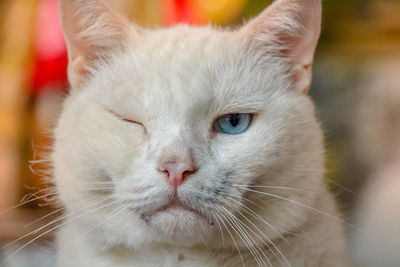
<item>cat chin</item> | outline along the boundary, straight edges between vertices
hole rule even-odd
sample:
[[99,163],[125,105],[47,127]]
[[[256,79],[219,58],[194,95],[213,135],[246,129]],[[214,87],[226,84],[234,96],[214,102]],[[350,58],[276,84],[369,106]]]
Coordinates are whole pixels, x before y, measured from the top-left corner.
[[158,211],[145,219],[149,226],[156,230],[160,234],[161,238],[171,244],[188,245],[188,246],[198,244],[199,242],[203,242],[209,238],[215,227],[213,222],[194,210],[180,207],[169,207]]

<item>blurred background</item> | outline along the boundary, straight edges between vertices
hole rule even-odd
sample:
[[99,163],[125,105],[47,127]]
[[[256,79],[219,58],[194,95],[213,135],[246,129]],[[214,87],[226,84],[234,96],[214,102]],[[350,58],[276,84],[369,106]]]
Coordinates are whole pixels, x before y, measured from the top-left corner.
[[[400,266],[400,0],[336,0],[324,2],[323,30],[314,65],[314,79],[311,95],[318,107],[317,113],[325,129],[327,145],[327,170],[326,183],[335,193],[347,221],[364,231],[349,231],[349,251],[359,266]],[[66,68],[67,64],[66,50],[57,17],[57,0],[0,0],[0,260],[9,257],[9,266],[51,266],[51,260],[46,260],[54,253],[51,246],[52,234],[50,225],[32,233],[61,213],[46,205],[42,198],[48,183],[41,178],[46,176],[47,163],[46,155],[51,145],[51,130],[56,121],[63,98],[67,92]],[[209,23],[225,26],[239,25],[256,14],[272,2],[265,0],[108,0],[112,5],[140,25],[149,27],[166,26],[182,23],[200,25]],[[23,246],[37,236],[37,242]]]

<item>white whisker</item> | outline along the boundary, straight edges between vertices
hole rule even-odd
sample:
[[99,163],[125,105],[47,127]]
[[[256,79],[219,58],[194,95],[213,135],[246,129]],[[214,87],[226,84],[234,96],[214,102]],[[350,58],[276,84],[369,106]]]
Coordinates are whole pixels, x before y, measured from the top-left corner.
[[[31,195],[27,198],[22,198],[22,200],[26,200],[14,206],[0,212],[0,216],[1,216],[15,209],[35,201],[51,196],[53,196],[57,195],[57,192],[54,192],[48,193],[44,195],[32,198],[31,197],[38,194],[39,193],[47,190],[51,190],[48,188],[39,191],[34,194]],[[83,191],[87,191],[106,190],[111,190],[114,188],[104,187],[95,187],[91,188],[80,188],[75,190]]]
[[38,222],[59,212],[65,209],[64,207],[62,208],[60,208],[53,211],[43,216],[38,219],[33,221],[28,224],[27,224],[22,228],[26,228],[32,225],[33,225]]
[[240,196],[233,194],[232,194],[225,192],[220,193],[228,196],[234,197],[245,200],[246,201],[261,209],[263,209],[263,207],[258,204],[257,203],[253,201],[248,199],[248,198],[243,197],[242,195]]
[[320,194],[323,192],[318,191],[303,189],[291,187],[276,186],[272,186],[254,185],[244,185],[234,184],[232,185],[241,188],[262,188],[277,189],[294,191],[311,193]]
[[28,201],[26,201],[16,205],[1,212],[0,211],[0,216],[4,215],[4,214],[13,210],[17,208],[32,202],[49,196],[56,195],[56,192],[52,192],[54,193],[49,193],[42,196],[31,199]]
[[331,179],[326,179],[327,182],[332,184],[337,187],[354,195],[358,195],[356,194],[358,193],[344,186],[337,183]]
[[[43,226],[30,232],[15,240],[7,244],[0,248],[0,250],[2,250],[10,246],[27,237],[30,235],[34,234],[51,225],[65,218],[68,215],[62,215]],[[109,198],[103,199],[100,201],[93,203],[92,203],[89,205],[80,209],[78,209],[78,211],[84,209],[89,208],[97,204],[105,201],[111,199],[111,197]]]
[[[249,246],[247,247],[250,248],[251,247],[254,252],[255,252],[257,256],[257,260],[253,254],[253,256],[260,266],[267,266],[267,265],[263,259],[258,251],[261,251],[264,257],[269,263],[272,267],[272,265],[268,258],[263,251],[251,236],[250,234],[245,231],[242,227],[240,227],[239,223],[251,231],[254,235],[258,237],[251,229],[237,218],[237,217],[224,207],[220,207],[223,208],[228,213],[234,222],[236,226],[242,233],[246,238],[248,242]],[[257,251],[255,247],[255,246],[257,246]],[[250,242],[249,238],[250,239],[252,240]]]
[[280,199],[285,200],[294,204],[296,204],[303,207],[316,212],[322,215],[324,215],[338,222],[343,223],[353,228],[354,229],[358,230],[355,226],[341,219],[330,214],[317,209],[302,203],[295,200],[284,197],[278,195],[260,191],[255,190],[251,189],[245,189],[245,190],[261,194],[268,196],[274,197]]
[[[122,211],[127,207],[129,206],[129,204],[125,204],[112,213],[107,217],[96,224],[84,233],[83,235],[79,236],[79,239],[70,246],[70,249],[74,248],[79,242],[81,240],[101,225],[108,221],[112,218],[114,217]],[[66,251],[60,254],[61,251],[59,251],[49,259],[48,262],[50,262],[55,258],[64,254]],[[124,217],[126,217],[133,213],[135,211],[133,210],[129,212],[128,212],[126,216]],[[117,201],[112,202],[115,203],[119,201]]]
[[[248,207],[246,206],[242,203],[232,198],[228,197],[228,198],[242,206],[242,207],[246,209],[244,211],[252,216],[257,219],[261,221],[271,228],[276,234],[288,244],[290,244],[286,238],[277,230],[275,226],[272,225],[263,218],[258,214],[254,211]],[[250,212],[252,213],[249,213]]]
[[[26,228],[48,217],[61,211],[65,209],[64,207],[60,208],[55,210],[56,211],[50,212],[51,213],[45,215],[34,221],[24,226],[23,228]],[[94,200],[105,200],[103,196],[97,198],[89,200],[83,200],[73,204],[73,205],[70,206],[70,208],[80,207],[83,204],[88,202],[90,203]],[[110,199],[111,197],[107,198],[105,199]],[[83,207],[86,208],[88,207]],[[78,210],[80,210],[79,208]]]
[[34,242],[41,237],[61,227],[62,226],[88,214],[110,205],[114,204],[119,201],[114,201],[110,203],[109,203],[98,208],[96,208],[71,219],[66,221],[63,223],[54,227],[49,230],[48,230],[29,241],[19,248],[13,253],[8,257],[6,259],[4,262],[8,262],[10,259],[16,255],[23,249]]
[[[284,260],[288,266],[291,266],[287,259],[281,251],[269,237],[263,232],[252,222],[244,215],[239,211],[239,214],[249,222],[255,229],[259,231],[268,242],[272,244],[273,248],[279,253]],[[276,231],[274,227],[272,227],[272,225],[265,221],[263,218],[253,211],[252,212],[260,218],[255,217],[255,216],[248,212],[246,212],[258,220],[262,219],[261,221],[264,223],[265,223],[270,227],[284,240],[288,243],[289,243],[282,235],[282,234]],[[231,200],[240,204],[242,204],[243,207],[248,209],[250,210],[252,210],[245,206],[241,203],[232,198],[230,198]],[[280,259],[271,248],[271,251],[278,260],[282,263]],[[270,247],[270,246],[264,243],[269,249]],[[245,212],[247,211],[245,210],[244,210]]]
[[240,258],[242,263],[242,267],[245,267],[244,259],[243,258],[239,248],[236,241],[233,236],[231,232],[225,223],[223,219],[221,219],[220,215],[217,213],[214,214],[219,218],[220,218],[221,223],[223,224],[225,228],[228,232],[231,237],[231,238],[234,243],[235,247],[236,247]]
[[218,219],[215,215],[213,211],[211,211],[212,214],[216,221],[220,231],[222,242],[222,248],[226,247],[225,246],[224,236],[223,231]]

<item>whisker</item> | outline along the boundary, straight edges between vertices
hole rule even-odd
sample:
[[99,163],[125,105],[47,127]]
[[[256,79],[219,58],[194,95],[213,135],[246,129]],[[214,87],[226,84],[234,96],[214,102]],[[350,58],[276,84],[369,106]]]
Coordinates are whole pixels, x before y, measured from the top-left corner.
[[[256,230],[260,232],[262,236],[267,239],[267,241],[271,243],[273,246],[284,259],[285,257],[275,245],[273,241],[269,238],[253,223],[244,215],[239,210],[239,213],[242,217],[246,219],[246,221],[250,223]],[[280,258],[276,255],[275,251],[271,248],[269,244],[268,244],[258,235],[250,228],[245,224],[244,225],[265,245],[278,260],[281,264],[282,266],[282,262]],[[268,258],[268,257],[264,256],[268,259],[268,262],[272,265]]]
[[[244,218],[257,230],[266,238],[268,242],[272,244],[272,245],[281,256],[284,260],[288,266],[291,266],[287,259],[281,251],[267,235],[263,232],[252,222],[244,215],[239,211],[239,214]],[[253,215],[245,210],[248,214],[259,220],[261,219],[262,222],[267,224],[270,227],[284,240],[289,244],[289,242],[284,238],[282,234],[276,231],[274,227],[263,219],[263,218],[249,208],[245,206],[241,203],[232,198],[230,198],[231,200],[240,204],[245,208],[249,209],[250,210],[256,215],[261,218],[258,218]],[[282,263],[280,259],[271,248],[271,251],[278,260]],[[264,243],[269,249],[270,247],[270,246]]]
[[[15,209],[25,205],[32,202],[51,196],[57,195],[57,192],[52,192],[41,196],[30,199],[28,198],[30,200],[25,201],[7,209],[0,212],[0,216],[1,216]],[[95,187],[91,188],[80,188],[75,190],[82,191],[87,191],[106,190],[111,190],[114,188],[104,187]],[[50,189],[43,189],[42,192]],[[37,195],[40,191],[36,193]]]
[[221,222],[224,226],[225,228],[228,232],[232,239],[237,250],[242,263],[242,267],[245,267],[244,259],[243,258],[239,248],[236,241],[233,236],[231,232],[225,223],[224,220],[223,221],[218,213],[215,213],[215,215],[219,218]]
[[273,197],[284,200],[298,205],[313,211],[326,216],[336,221],[347,225],[352,228],[356,230],[358,230],[357,227],[341,219],[330,214],[317,209],[302,203],[295,200],[284,197],[278,195],[260,191],[255,190],[246,188],[245,190]]
[[[250,241],[249,237],[247,232],[243,230],[237,222],[236,223],[237,218],[235,217],[232,218],[233,215],[228,211],[228,213],[229,217],[226,217],[227,221],[236,232],[240,238],[246,246],[247,249],[251,254],[259,266],[263,266],[263,263],[265,266],[265,262],[261,259],[261,257],[256,249],[254,245],[254,241],[255,240],[250,237],[253,242],[253,243]],[[225,208],[223,206],[219,209],[224,213],[222,209],[221,208]]]
[[56,210],[45,215],[36,220],[33,220],[35,221],[29,223],[22,227],[24,228],[24,229],[40,221],[57,213],[65,209],[63,206],[62,208],[56,209]]
[[4,215],[4,214],[13,210],[17,208],[32,202],[49,196],[56,195],[57,193],[55,192],[53,193],[45,194],[45,195],[31,199],[32,200],[26,201],[24,202],[16,205],[5,210],[1,212],[0,211],[0,216]]
[[61,227],[62,226],[88,214],[110,205],[114,204],[119,201],[117,200],[112,202],[90,211],[80,215],[74,218],[54,227],[49,230],[48,230],[43,233],[42,233],[28,242],[26,243],[18,249],[8,257],[6,259],[4,262],[8,262],[10,259],[16,255],[23,249],[34,242],[41,237]]
[[[56,209],[55,211],[49,213],[34,221],[24,226],[23,228],[26,228],[48,217],[61,211],[65,209],[65,207],[61,207],[63,208]],[[92,200],[101,200],[105,198],[103,197],[104,196],[89,200],[83,200],[73,204],[73,205],[70,206],[70,208],[80,207],[83,204],[89,202],[89,203],[94,201]],[[109,199],[111,198],[107,198],[105,199]],[[86,206],[85,208],[87,208]]]
[[337,187],[354,195],[358,195],[357,192],[354,191],[344,186],[337,183],[331,179],[326,179],[327,182],[332,184]]
[[[235,202],[239,204],[245,209],[244,211],[253,217],[259,220],[264,223],[268,226],[282,239],[288,244],[290,244],[288,240],[277,230],[275,226],[272,225],[263,218],[253,210],[246,206],[242,203],[228,196],[228,198]],[[250,212],[252,213],[249,213]]]
[[262,209],[264,208],[257,203],[242,196],[238,196],[234,194],[231,194],[226,192],[222,192],[220,193],[228,196],[234,197],[245,200],[246,201],[252,204],[261,209]]
[[[245,238],[246,238],[249,245],[248,247],[250,252],[250,246],[254,252],[257,256],[257,260],[254,254],[252,253],[259,266],[267,266],[266,262],[263,260],[259,252],[260,251],[269,263],[272,267],[272,265],[268,258],[265,254],[264,252],[255,241],[248,232],[247,232],[241,227],[240,227],[239,223],[244,226],[252,232],[257,236],[251,229],[237,218],[237,217],[224,207],[222,205],[221,209],[222,207],[230,216],[233,222]],[[257,249],[254,247],[257,246]]]
[[226,247],[225,246],[224,236],[223,231],[218,219],[217,220],[216,216],[212,210],[211,213],[216,221],[220,231],[222,242],[222,248]]
[[276,186],[272,186],[254,185],[244,185],[234,184],[232,185],[237,187],[244,188],[266,188],[275,189],[288,190],[302,192],[306,192],[311,193],[320,194],[323,192],[318,191],[302,189],[298,188],[290,187]]
[[[62,215],[43,226],[30,232],[15,240],[7,244],[0,248],[0,250],[2,250],[10,246],[27,237],[30,235],[34,234],[51,225],[67,217],[67,215]],[[104,199],[103,199],[100,201],[93,203],[92,204],[87,206],[80,209],[78,209],[78,211],[86,208],[89,208],[97,204],[105,201],[111,199],[111,197],[108,198]]]
[[249,247],[250,241],[248,244],[246,237],[241,231],[241,229],[239,229],[234,225],[236,224],[232,223],[231,218],[229,217],[224,216],[222,212],[221,215],[229,225],[231,228],[233,230],[246,246],[247,250],[251,253],[253,257],[256,261],[259,266],[260,266],[260,263],[257,258],[253,251],[253,247]]
[[71,183],[57,184],[57,187],[66,187],[64,186],[71,187],[76,187],[84,185],[90,185],[88,186],[95,185],[115,185],[115,182],[109,181],[105,182],[107,181],[102,182],[100,181],[98,182],[87,182]]
[[[118,214],[129,206],[129,204],[126,204],[122,206],[115,211],[110,214],[109,216],[98,223],[96,224],[84,233],[83,235],[79,236],[79,239],[70,246],[70,249],[74,248],[78,243],[81,240],[86,236],[93,231],[98,227],[117,215]],[[50,262],[57,257],[62,255],[67,252],[65,251],[60,254],[61,251],[56,252],[47,262]],[[135,210],[131,210],[125,217],[126,217],[133,213],[134,211]]]
[[48,188],[43,188],[45,189],[42,189],[34,193],[30,194],[28,194],[21,199],[20,203],[22,203],[26,201],[29,201],[31,198],[35,197],[41,193],[47,191],[47,190],[49,191],[52,189]]

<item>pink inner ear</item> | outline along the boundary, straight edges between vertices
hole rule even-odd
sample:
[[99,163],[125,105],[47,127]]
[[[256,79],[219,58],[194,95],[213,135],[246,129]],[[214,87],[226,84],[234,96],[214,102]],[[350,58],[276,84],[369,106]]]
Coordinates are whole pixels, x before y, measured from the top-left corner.
[[94,68],[97,66],[86,66],[91,64],[94,59],[100,58],[113,51],[119,49],[123,49],[124,42],[134,39],[137,33],[133,31],[133,27],[127,19],[113,10],[104,1],[96,0],[59,0],[59,11],[61,18],[61,24],[65,37],[67,43],[69,60],[69,79],[72,87],[77,87],[86,79],[88,67]]
[[315,49],[319,38],[321,25],[321,5],[320,0],[276,0],[272,5],[256,18],[246,25],[241,31],[250,41],[256,49],[272,50],[274,52],[279,52],[279,55],[288,59],[292,66],[292,70],[293,85],[294,89],[303,92],[307,92],[311,83],[311,70]]
[[88,70],[86,69],[86,65],[87,63],[85,58],[81,56],[79,56],[74,58],[70,58],[68,68],[68,75],[70,83],[75,87],[83,83],[85,78],[88,74]]
[[315,49],[317,45],[320,34],[321,26],[321,6],[312,6],[305,10],[305,14],[301,17],[299,22],[301,26],[300,30],[295,40],[293,40],[293,49],[291,52],[298,60],[300,65],[311,65],[313,60]]
[[312,68],[311,70],[312,65],[302,65],[304,66],[299,65],[295,65],[292,70],[292,75],[293,83],[295,87],[295,89],[303,93],[308,93],[309,90],[311,86],[312,76]]

